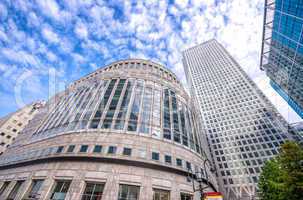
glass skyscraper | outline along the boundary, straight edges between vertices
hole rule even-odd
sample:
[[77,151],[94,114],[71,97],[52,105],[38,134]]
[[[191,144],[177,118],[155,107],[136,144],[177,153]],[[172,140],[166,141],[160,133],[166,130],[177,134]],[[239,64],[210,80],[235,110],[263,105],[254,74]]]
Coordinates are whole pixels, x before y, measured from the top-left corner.
[[297,113],[303,119],[303,39],[302,35],[303,29],[303,0],[266,0],[265,5],[262,48],[261,53],[261,69],[265,70],[268,77],[270,78],[272,87],[282,96]]
[[292,138],[288,133],[288,124],[281,116],[269,101],[237,63],[224,48],[224,47],[215,40],[211,40],[199,45],[191,48],[183,52],[183,61],[186,74],[192,97],[197,101],[203,120],[203,126],[206,132],[211,154],[216,167],[220,190],[225,192],[225,197],[230,200],[237,199],[251,199],[255,197],[258,180],[264,162],[276,155],[281,144],[286,140]]

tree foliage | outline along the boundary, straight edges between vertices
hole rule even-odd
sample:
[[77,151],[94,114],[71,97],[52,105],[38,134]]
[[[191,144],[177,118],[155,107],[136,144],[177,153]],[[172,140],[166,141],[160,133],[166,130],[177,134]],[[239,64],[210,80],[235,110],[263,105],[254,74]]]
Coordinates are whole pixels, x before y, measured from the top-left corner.
[[301,146],[294,142],[286,142],[281,146],[281,150],[279,155],[273,159],[266,162],[262,170],[259,181],[258,187],[260,192],[260,196],[262,200],[303,200],[303,150]]

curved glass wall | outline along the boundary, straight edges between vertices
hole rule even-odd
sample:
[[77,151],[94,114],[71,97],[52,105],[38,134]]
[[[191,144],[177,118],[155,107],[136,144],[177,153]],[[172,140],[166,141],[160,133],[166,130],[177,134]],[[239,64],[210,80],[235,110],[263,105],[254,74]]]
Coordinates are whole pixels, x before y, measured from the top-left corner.
[[195,117],[186,98],[181,96],[177,91],[172,88],[154,81],[131,77],[129,78],[114,78],[101,79],[93,84],[82,85],[75,89],[70,93],[62,97],[53,110],[49,112],[44,121],[33,135],[33,138],[39,139],[65,133],[70,131],[99,129],[108,132],[118,132],[138,134],[172,142],[193,150],[199,153],[202,152]]

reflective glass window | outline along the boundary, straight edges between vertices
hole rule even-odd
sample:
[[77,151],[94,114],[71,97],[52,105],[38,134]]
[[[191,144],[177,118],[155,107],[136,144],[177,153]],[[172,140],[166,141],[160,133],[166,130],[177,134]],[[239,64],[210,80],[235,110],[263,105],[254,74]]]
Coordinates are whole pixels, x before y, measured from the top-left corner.
[[114,94],[108,109],[104,120],[102,126],[102,128],[106,129],[111,127],[112,122],[120,97],[122,91],[126,80],[121,78],[117,86]]
[[143,87],[143,81],[139,80],[137,82],[137,87],[136,85],[135,92],[133,102],[130,114],[128,123],[128,127],[127,130],[130,131],[136,131],[137,129],[137,124],[138,118],[140,111],[140,106],[142,97]]
[[119,187],[119,191],[118,200],[139,200],[140,187],[139,186],[127,185],[121,184]]
[[53,200],[64,200],[68,191],[68,190],[70,186],[71,181],[69,180],[57,180],[55,183],[55,185],[50,199]]
[[109,84],[100,103],[99,104],[96,112],[95,113],[94,117],[90,125],[90,128],[98,128],[98,125],[102,116],[104,110],[111,95],[113,89],[117,80],[118,79],[112,79]]
[[171,139],[171,125],[170,108],[169,91],[168,89],[165,89],[164,92],[163,105],[164,103],[163,110],[163,137],[167,139]]
[[104,188],[104,184],[103,183],[99,183],[87,182],[85,188],[84,192],[83,192],[81,200],[101,200]]
[[146,87],[144,91],[142,106],[141,124],[140,128],[140,132],[145,133],[149,133],[150,129],[150,118],[152,102],[152,88],[148,87]]
[[126,116],[130,100],[132,92],[132,89],[134,85],[134,81],[133,79],[129,79],[127,83],[126,89],[123,97],[122,101],[117,117],[115,124],[115,129],[122,130],[124,127]]

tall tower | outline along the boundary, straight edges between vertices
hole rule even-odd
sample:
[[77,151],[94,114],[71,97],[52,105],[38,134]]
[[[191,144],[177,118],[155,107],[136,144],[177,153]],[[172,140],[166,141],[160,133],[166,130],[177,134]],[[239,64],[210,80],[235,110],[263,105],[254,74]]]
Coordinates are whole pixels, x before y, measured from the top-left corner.
[[262,70],[264,70],[269,78],[270,78],[272,87],[281,95],[301,118],[303,118],[303,0],[266,0],[264,8],[264,16],[263,35],[260,66]]
[[207,139],[209,144],[212,157],[216,167],[219,184],[227,199],[250,199],[256,194],[256,187],[263,163],[278,153],[279,146],[288,138],[286,121],[285,121],[252,81],[224,48],[224,47],[215,40],[211,40],[199,45],[183,51],[183,62],[192,96],[196,98],[203,118],[203,124],[207,132]]

